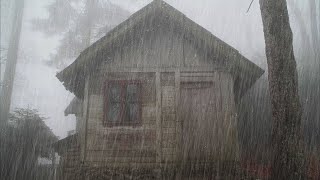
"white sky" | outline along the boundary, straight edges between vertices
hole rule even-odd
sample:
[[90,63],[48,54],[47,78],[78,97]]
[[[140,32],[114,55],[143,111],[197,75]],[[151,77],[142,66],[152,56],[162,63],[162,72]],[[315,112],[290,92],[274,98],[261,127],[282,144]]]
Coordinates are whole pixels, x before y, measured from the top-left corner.
[[[13,102],[12,107],[24,107],[28,106],[38,109],[42,115],[49,118],[45,121],[53,130],[55,134],[62,138],[66,136],[68,131],[74,129],[74,116],[65,117],[63,111],[74,96],[64,89],[63,85],[57,79],[55,75],[58,70],[45,66],[43,62],[48,59],[50,54],[54,52],[59,43],[59,37],[45,37],[42,33],[33,31],[30,27],[30,20],[34,18],[39,18],[47,16],[45,6],[54,0],[25,0],[25,8],[20,46],[20,55],[13,97]],[[251,1],[251,0],[175,0],[165,0],[171,5],[181,11],[193,20],[210,31],[215,35],[230,44],[251,60],[260,65],[266,63],[251,58],[258,52],[264,54],[264,43],[263,38],[262,25],[258,0],[254,1],[249,13],[245,13]],[[135,11],[147,4],[151,0],[110,0],[132,11]]]
[[19,107],[29,107],[37,109],[44,117],[48,117],[46,124],[52,129],[55,134],[61,138],[67,136],[67,131],[74,129],[75,119],[73,116],[64,117],[64,110],[73,97],[73,95],[67,91],[65,89],[55,76],[57,70],[44,64],[44,60],[48,60],[49,55],[54,52],[59,43],[59,37],[45,37],[42,33],[33,31],[30,24],[30,20],[34,18],[40,18],[46,16],[47,14],[45,6],[53,0],[25,0],[25,6],[23,24],[20,45],[20,49],[15,82],[12,99],[12,108]]

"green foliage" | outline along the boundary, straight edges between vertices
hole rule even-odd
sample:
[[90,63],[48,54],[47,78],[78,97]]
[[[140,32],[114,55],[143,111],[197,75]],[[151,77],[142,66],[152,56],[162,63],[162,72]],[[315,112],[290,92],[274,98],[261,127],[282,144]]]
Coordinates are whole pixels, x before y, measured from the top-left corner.
[[42,157],[50,158],[51,152],[51,144],[58,140],[49,127],[47,126],[44,121],[46,118],[40,116],[37,110],[31,109],[24,109],[20,108],[15,110],[12,114],[10,114],[9,120],[9,124],[13,129],[12,133],[13,133],[11,137],[18,138],[15,140],[23,140],[20,146],[24,144],[24,149],[32,145],[32,149],[33,149]]
[[8,124],[4,127],[0,137],[1,147],[0,151],[1,159],[1,169],[2,175],[16,179],[32,179],[35,175],[37,163],[39,157],[51,158],[53,154],[52,144],[58,140],[56,136],[52,132],[46,125],[44,121],[45,119],[38,114],[37,110],[30,109],[26,109],[18,108],[10,115]]

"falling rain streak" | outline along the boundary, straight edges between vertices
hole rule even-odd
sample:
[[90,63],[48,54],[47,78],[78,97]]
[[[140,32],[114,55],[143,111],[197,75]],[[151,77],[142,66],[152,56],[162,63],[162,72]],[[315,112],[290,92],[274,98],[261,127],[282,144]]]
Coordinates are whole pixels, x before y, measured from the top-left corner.
[[270,0],[251,1],[223,0],[58,0],[1,0],[0,123],[0,180],[52,180],[157,179],[308,179],[315,180],[320,179],[320,3],[315,0],[300,1]]

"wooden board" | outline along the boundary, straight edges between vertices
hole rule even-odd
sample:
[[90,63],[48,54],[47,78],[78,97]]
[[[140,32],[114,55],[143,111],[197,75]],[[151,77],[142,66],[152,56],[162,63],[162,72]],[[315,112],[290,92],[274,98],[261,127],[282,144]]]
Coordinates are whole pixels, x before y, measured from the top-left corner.
[[182,139],[183,143],[182,147],[183,151],[183,159],[186,160],[192,159],[193,160],[202,160],[206,159],[211,156],[214,152],[216,147],[218,147],[218,142],[216,142],[216,128],[215,130],[217,120],[215,118],[216,112],[214,104],[215,98],[214,90],[213,86],[206,86],[208,85],[202,87],[197,84],[187,84],[181,88],[181,106],[180,117],[183,122],[183,135]]

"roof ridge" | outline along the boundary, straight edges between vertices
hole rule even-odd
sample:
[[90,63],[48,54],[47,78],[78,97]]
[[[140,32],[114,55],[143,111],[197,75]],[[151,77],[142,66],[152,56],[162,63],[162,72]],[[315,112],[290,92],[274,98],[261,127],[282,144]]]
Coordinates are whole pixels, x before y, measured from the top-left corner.
[[[227,52],[221,54],[225,56],[223,59],[232,59],[234,60],[229,62],[233,66],[240,66],[245,69],[247,68],[242,65],[247,63],[250,67],[254,67],[258,69],[262,72],[263,70],[255,64],[242,55],[239,51],[215,35],[211,32],[188,17],[180,11],[174,7],[162,0],[153,0],[153,1],[134,13],[126,20],[121,23],[110,31],[103,37],[94,43],[84,50],[74,62],[66,68],[57,74],[57,78],[62,82],[69,91],[74,92],[76,87],[80,89],[84,87],[84,83],[74,83],[78,81],[83,81],[83,77],[87,73],[84,71],[89,69],[85,66],[91,67],[96,65],[96,63],[91,61],[90,57],[99,52],[103,49],[110,43],[115,40],[122,34],[127,32],[131,28],[141,21],[142,21],[150,17],[153,13],[157,13],[161,12],[161,14],[171,18],[175,23],[180,22],[181,30],[188,32],[191,35],[197,37],[201,44],[213,49],[211,51],[218,50],[222,48],[226,50]],[[73,70],[76,68],[81,69],[75,79],[73,78],[68,78],[66,77],[74,73]],[[80,97],[82,92],[75,94]]]
[[164,1],[162,0],[153,0],[153,1],[137,11],[130,16],[125,20],[119,24],[111,30],[110,31],[106,33],[107,34],[92,44],[82,51],[80,53],[78,57],[72,64],[80,57],[84,54],[87,54],[88,51],[94,47],[98,45],[103,42],[104,42],[105,39],[107,39],[112,36],[116,35],[116,32],[120,29],[128,25],[132,20],[142,14],[140,13],[143,12],[150,8],[159,8],[163,6],[168,6],[174,10],[180,13],[185,17],[187,17],[186,16],[175,8]]

